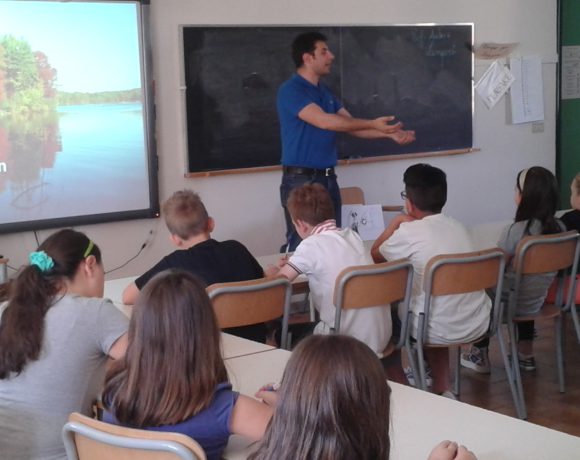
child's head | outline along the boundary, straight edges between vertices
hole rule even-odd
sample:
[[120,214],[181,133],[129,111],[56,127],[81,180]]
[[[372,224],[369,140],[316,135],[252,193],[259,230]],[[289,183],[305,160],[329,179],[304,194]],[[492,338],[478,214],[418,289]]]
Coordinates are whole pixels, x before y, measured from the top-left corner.
[[3,314],[0,326],[0,350],[10,350],[6,356],[0,356],[0,379],[6,376],[6,372],[21,372],[28,361],[33,361],[39,358],[44,328],[44,319],[45,315],[54,302],[55,296],[69,292],[83,296],[102,297],[104,286],[104,275],[99,248],[84,234],[71,229],[63,229],[49,236],[29,257],[30,264],[24,267],[11,285],[9,292],[9,302]]
[[389,434],[390,389],[386,382],[385,373],[377,356],[363,343],[349,336],[333,335],[313,335],[300,343],[293,352],[285,370],[279,391],[279,397],[274,416],[267,430],[257,458],[262,459],[280,458],[281,452],[292,452],[294,458],[381,460],[388,459],[390,447]]
[[174,193],[163,205],[162,212],[164,216],[166,224],[171,234],[177,236],[183,240],[187,240],[192,237],[211,231],[212,222],[202,201],[197,193],[186,189]]
[[106,378],[105,398],[109,408],[113,406],[116,417],[120,422],[136,426],[154,426],[177,423],[201,411],[210,404],[217,384],[228,381],[227,375],[220,351],[220,333],[212,306],[202,283],[193,275],[184,271],[168,270],[157,275],[149,281],[139,295],[132,314],[128,334],[129,343],[125,357],[114,364]]
[[543,229],[543,233],[550,233],[559,231],[554,216],[558,206],[559,193],[558,192],[558,185],[555,176],[547,169],[539,166],[535,166],[519,172],[516,179],[516,202],[518,206],[516,211],[515,222],[537,219],[542,223]]
[[335,213],[333,203],[329,193],[322,185],[314,183],[315,184],[307,184],[292,190],[287,203],[287,207],[293,221],[302,221],[312,226],[315,226],[329,219],[335,219]]
[[580,210],[580,173],[578,173],[572,181],[571,186],[571,191],[570,204],[573,209]]
[[405,191],[408,199],[415,208],[425,213],[435,214],[440,213],[446,202],[447,196],[447,185],[445,173],[440,169],[427,164],[420,163],[411,166],[405,171],[403,179],[405,184]]

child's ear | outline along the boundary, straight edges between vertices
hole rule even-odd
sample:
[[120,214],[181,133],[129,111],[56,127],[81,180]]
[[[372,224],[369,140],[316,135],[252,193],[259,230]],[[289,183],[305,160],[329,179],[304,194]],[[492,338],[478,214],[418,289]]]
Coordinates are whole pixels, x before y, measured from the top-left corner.
[[214,231],[215,227],[215,221],[212,217],[208,217],[207,226],[207,233],[210,233]]
[[174,234],[170,234],[170,240],[175,246],[180,247],[182,246],[182,240],[179,236]]
[[88,255],[84,260],[84,267],[87,274],[88,275],[92,274],[97,266],[99,265],[94,255]]

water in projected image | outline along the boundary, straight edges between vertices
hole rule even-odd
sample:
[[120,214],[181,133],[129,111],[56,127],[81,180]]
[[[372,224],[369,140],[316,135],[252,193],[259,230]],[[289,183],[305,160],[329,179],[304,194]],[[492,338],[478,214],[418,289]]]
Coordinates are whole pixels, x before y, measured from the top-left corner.
[[90,4],[0,1],[0,125],[0,223],[16,222],[144,209],[149,206],[149,191],[146,179],[148,169],[138,35],[137,8],[136,4]]

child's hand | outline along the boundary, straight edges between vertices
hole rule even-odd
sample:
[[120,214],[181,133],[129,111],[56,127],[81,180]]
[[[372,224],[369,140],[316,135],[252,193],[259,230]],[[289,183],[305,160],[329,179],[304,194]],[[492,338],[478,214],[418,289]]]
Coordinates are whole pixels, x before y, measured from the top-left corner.
[[445,440],[438,444],[431,452],[427,460],[477,460],[476,456],[472,452],[468,450],[463,446],[459,446],[456,442]]
[[263,386],[255,393],[255,397],[260,399],[266,404],[270,406],[275,406],[277,402],[278,398],[277,391],[280,385],[279,383],[271,383]]
[[281,257],[278,262],[278,268],[282,268],[286,264],[289,259],[289,255],[285,255]]

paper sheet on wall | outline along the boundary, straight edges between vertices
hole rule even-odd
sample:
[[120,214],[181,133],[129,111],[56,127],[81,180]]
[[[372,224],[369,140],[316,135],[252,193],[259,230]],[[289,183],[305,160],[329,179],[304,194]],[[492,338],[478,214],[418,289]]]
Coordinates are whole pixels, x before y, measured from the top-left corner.
[[482,99],[488,109],[492,109],[510,87],[514,81],[514,77],[506,66],[502,65],[498,61],[494,61],[484,73],[475,86],[475,90]]
[[580,99],[580,46],[562,46],[562,53],[561,98],[564,99]]
[[510,59],[510,69],[516,81],[511,86],[510,93],[512,120],[514,124],[545,120],[544,119],[543,86],[542,71],[542,64],[540,56],[517,57]]
[[342,228],[349,227],[358,233],[364,241],[375,240],[381,234],[384,229],[384,223],[381,205],[342,205]]

